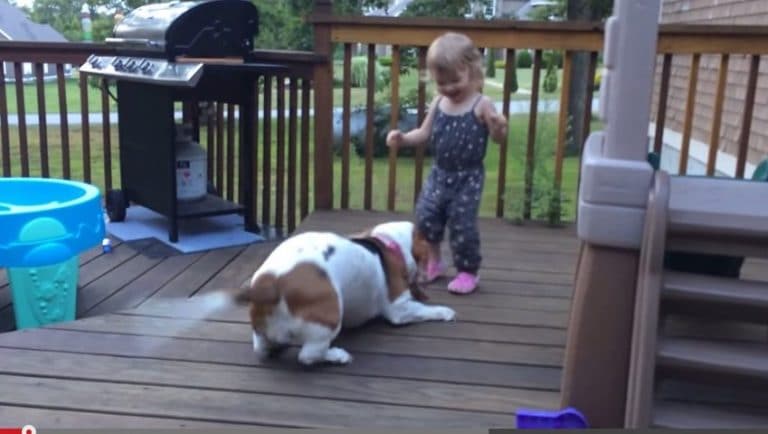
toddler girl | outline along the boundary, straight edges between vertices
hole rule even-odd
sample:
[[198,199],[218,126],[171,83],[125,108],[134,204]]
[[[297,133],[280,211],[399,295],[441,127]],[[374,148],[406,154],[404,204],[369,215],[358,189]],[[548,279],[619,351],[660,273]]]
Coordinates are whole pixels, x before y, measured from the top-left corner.
[[507,119],[497,112],[491,100],[481,93],[483,82],[482,56],[469,37],[462,34],[449,32],[434,40],[427,51],[427,68],[436,85],[437,93],[421,126],[406,133],[396,130],[390,131],[387,137],[387,146],[415,146],[430,142],[434,148],[434,164],[416,203],[417,229],[430,245],[425,274],[428,283],[443,274],[445,267],[440,256],[440,248],[446,224],[450,231],[450,245],[457,276],[448,284],[448,291],[466,295],[474,290],[479,282],[478,271],[481,263],[480,242],[477,221],[485,174],[483,163],[489,134],[497,143],[503,141],[507,134]]

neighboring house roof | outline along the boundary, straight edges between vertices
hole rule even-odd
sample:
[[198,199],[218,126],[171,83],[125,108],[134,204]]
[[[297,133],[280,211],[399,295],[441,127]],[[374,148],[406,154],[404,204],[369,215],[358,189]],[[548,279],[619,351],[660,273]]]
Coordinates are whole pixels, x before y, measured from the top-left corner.
[[0,40],[27,41],[66,42],[66,38],[50,26],[46,24],[35,23],[28,19],[24,13],[4,0],[0,0]]

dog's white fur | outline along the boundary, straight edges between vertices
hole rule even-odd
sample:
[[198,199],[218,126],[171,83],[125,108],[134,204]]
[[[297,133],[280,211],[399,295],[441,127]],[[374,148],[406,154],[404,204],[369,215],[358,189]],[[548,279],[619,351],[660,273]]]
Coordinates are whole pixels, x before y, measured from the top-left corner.
[[[281,243],[267,258],[251,278],[251,287],[265,272],[280,277],[301,263],[311,263],[325,272],[335,291],[341,317],[337,327],[331,328],[322,324],[305,320],[292,314],[283,296],[266,318],[264,330],[260,333],[253,332],[253,348],[258,357],[264,358],[274,345],[302,345],[297,359],[303,364],[308,365],[320,362],[347,363],[352,359],[348,351],[330,345],[342,328],[358,326],[375,317],[382,316],[392,324],[403,324],[433,320],[450,321],[456,319],[454,310],[445,306],[428,306],[414,299],[410,291],[403,292],[393,301],[389,300],[386,271],[382,266],[379,256],[346,237],[330,232],[306,232],[294,236]],[[417,272],[416,263],[411,253],[411,246],[414,227],[410,221],[382,223],[372,229],[371,235],[385,237],[398,244],[405,260],[408,276],[415,279]],[[329,246],[334,249],[329,255]]]

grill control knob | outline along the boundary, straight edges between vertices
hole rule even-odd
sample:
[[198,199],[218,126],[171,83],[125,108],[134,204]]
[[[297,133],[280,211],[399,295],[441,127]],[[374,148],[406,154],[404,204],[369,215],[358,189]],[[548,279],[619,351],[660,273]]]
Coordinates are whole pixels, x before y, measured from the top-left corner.
[[140,72],[144,74],[149,75],[153,73],[154,67],[151,61],[147,60],[144,60],[140,65]]
[[94,68],[97,69],[101,69],[103,66],[101,59],[95,56],[91,56],[89,60],[90,65]]

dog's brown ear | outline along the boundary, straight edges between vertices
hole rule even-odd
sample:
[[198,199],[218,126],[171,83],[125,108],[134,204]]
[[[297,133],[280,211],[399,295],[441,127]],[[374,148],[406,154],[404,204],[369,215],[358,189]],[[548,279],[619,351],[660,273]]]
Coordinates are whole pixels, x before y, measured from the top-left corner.
[[243,304],[252,303],[258,305],[276,305],[279,301],[279,293],[277,285],[277,280],[276,276],[270,273],[266,273],[259,276],[249,287],[241,289],[235,296],[235,301],[239,304]]
[[415,224],[414,226],[412,237],[412,244],[411,253],[416,263],[420,269],[424,269],[428,260],[429,250],[429,243]]
[[393,301],[399,297],[404,292],[411,290],[411,283],[408,274],[407,266],[400,254],[392,250],[382,241],[376,237],[367,237],[366,239],[376,245],[382,256],[385,268],[387,280],[389,301]]

